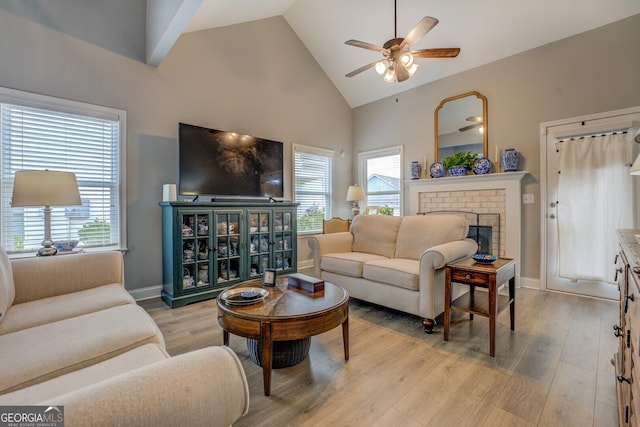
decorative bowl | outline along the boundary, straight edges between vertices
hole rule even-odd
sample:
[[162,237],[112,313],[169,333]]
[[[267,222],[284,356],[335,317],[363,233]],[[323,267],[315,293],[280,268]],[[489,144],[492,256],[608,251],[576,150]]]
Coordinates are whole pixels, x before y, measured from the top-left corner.
[[63,241],[55,242],[53,245],[56,249],[63,252],[66,251],[72,251],[79,244],[79,240],[72,240],[68,241]]
[[431,164],[430,169],[430,174],[432,178],[438,178],[443,177],[446,173],[445,169],[444,168],[440,162],[435,162]]
[[471,257],[473,258],[475,262],[482,264],[491,264],[496,261],[497,258],[495,256],[488,254],[476,254]]
[[220,294],[219,297],[222,301],[229,305],[248,305],[257,303],[263,301],[269,294],[268,290],[261,288],[251,287],[243,288],[229,289]]
[[473,170],[475,174],[486,174],[488,173],[490,169],[492,164],[489,158],[485,157],[481,157],[476,160],[475,165]]

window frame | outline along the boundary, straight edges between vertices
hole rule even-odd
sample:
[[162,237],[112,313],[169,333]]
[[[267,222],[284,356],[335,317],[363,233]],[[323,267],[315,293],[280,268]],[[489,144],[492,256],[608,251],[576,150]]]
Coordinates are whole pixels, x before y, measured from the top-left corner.
[[372,194],[378,195],[395,194],[399,194],[399,216],[404,216],[404,203],[403,178],[404,164],[403,145],[396,146],[385,148],[366,151],[358,153],[358,178],[359,184],[364,190],[366,199],[361,204],[361,213],[364,213],[364,207],[368,206],[369,195],[367,175],[367,161],[376,158],[399,155],[399,181],[400,183],[398,192],[377,192]]
[[[126,125],[127,115],[125,110],[102,106],[30,92],[17,90],[4,87],[0,87],[0,104],[7,104],[49,110],[55,112],[71,114],[107,120],[112,120],[118,122],[118,167],[119,221],[119,242],[113,245],[87,248],[86,251],[117,250],[125,252],[128,247],[127,237],[126,174]],[[12,257],[32,256],[34,252],[21,252],[8,255]],[[3,168],[2,161],[0,161],[0,176],[2,176]],[[3,220],[0,216],[0,227]]]
[[[330,219],[333,215],[333,187],[335,180],[335,151],[336,150],[298,144],[292,144],[292,190],[294,201],[298,202],[297,198],[296,183],[296,153],[299,152],[307,154],[328,157],[330,164],[329,176],[330,182],[328,191],[324,197],[329,201],[329,205],[325,207],[325,219]],[[308,235],[322,233],[322,228],[316,230],[307,230],[303,231],[297,230],[297,235]]]

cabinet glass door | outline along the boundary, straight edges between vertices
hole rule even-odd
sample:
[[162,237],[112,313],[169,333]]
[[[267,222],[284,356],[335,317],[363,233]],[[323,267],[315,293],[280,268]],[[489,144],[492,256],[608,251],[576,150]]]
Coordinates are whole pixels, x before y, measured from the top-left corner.
[[250,264],[249,277],[252,278],[260,277],[266,268],[273,268],[270,255],[271,237],[270,233],[272,217],[270,211],[251,211],[248,216],[249,228],[249,244]]
[[292,233],[292,215],[290,211],[282,212],[276,211],[274,214],[274,248],[275,268],[278,270],[289,270],[293,268],[293,249],[294,249]]
[[241,212],[232,211],[234,212],[216,212],[215,216],[216,232],[215,236],[216,245],[214,249],[216,256],[216,280],[217,286],[228,286],[230,283],[239,279],[243,262],[240,255]]
[[199,212],[181,211],[178,216],[181,224],[181,234],[182,250],[181,263],[179,263],[179,274],[182,286],[182,290],[186,291],[210,285],[209,264],[210,259],[211,237],[210,229],[211,219],[211,214]]

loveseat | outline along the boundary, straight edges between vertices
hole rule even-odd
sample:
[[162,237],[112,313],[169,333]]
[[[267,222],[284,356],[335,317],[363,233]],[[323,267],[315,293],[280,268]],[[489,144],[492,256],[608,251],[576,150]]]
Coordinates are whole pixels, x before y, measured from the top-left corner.
[[167,354],[161,332],[153,320],[133,299],[123,286],[123,256],[118,252],[85,253],[9,260],[4,249],[0,249],[0,405],[41,405],[63,407],[65,426],[122,425],[147,425],[162,426],[189,425],[228,426],[248,411],[249,400],[248,387],[243,369],[236,355],[228,347],[209,347],[173,357]]
[[[351,297],[391,308],[422,317],[425,332],[432,333],[436,317],[444,312],[444,266],[449,262],[473,255],[477,250],[477,243],[468,237],[468,223],[463,217],[455,215],[434,214],[399,217],[382,215],[359,215],[354,218],[349,232],[317,235],[309,239],[308,243],[312,250],[315,276],[345,287]],[[454,285],[454,299],[466,290]]]

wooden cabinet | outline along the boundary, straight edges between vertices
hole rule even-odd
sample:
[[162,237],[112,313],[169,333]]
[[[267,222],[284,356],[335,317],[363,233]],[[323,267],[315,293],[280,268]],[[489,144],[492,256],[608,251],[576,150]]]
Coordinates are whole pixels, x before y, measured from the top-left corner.
[[196,301],[214,298],[227,287],[248,279],[262,277],[265,268],[276,268],[282,275],[297,271],[297,235],[296,231],[297,203],[254,203],[232,202],[195,203],[179,202],[161,202],[162,224],[163,281],[162,298],[172,309]]
[[640,245],[635,235],[640,236],[640,230],[619,230],[618,234],[620,250],[616,258],[616,269],[615,273],[620,292],[620,306],[618,323],[613,327],[614,333],[619,339],[618,351],[614,356],[619,419],[619,426],[640,426],[640,306]]

